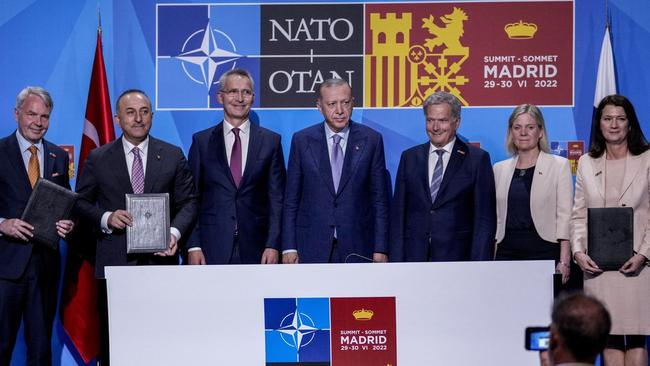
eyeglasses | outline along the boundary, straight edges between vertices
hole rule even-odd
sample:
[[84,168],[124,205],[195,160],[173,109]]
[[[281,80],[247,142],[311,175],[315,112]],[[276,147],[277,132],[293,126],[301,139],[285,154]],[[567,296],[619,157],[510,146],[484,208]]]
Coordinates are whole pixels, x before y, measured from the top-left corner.
[[226,89],[224,90],[220,90],[220,93],[224,94],[228,97],[230,98],[234,98],[240,96],[246,99],[251,98],[254,94],[252,90],[248,89]]

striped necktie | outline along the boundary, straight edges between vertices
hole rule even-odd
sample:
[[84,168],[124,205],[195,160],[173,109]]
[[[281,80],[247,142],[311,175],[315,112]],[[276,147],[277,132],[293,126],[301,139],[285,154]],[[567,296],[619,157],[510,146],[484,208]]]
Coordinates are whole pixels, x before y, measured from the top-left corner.
[[431,198],[431,202],[434,203],[438,193],[442,181],[443,175],[443,161],[442,157],[444,153],[444,149],[438,149],[434,151],[438,156],[438,157],[433,173],[430,186]]
[[131,181],[134,194],[142,194],[144,191],[144,173],[142,160],[140,154],[140,150],[138,147],[134,147],[132,150],[134,157],[132,168],[132,176]]

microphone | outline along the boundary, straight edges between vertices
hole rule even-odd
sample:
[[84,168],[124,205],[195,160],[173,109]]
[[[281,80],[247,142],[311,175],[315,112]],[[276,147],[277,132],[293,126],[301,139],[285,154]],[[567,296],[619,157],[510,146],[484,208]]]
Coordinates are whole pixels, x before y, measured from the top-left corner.
[[346,256],[344,263],[349,263],[348,260],[353,257],[359,258],[369,263],[373,263],[374,261],[373,259],[356,253],[351,253]]

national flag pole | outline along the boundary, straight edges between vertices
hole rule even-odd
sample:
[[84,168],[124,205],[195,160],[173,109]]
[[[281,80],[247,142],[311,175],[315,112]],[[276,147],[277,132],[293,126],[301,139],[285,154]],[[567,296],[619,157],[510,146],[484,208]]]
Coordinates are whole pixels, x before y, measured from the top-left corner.
[[601,48],[600,57],[598,67],[594,99],[594,110],[603,98],[609,95],[617,93],[614,58],[611,40],[610,27],[609,21],[606,22],[605,32]]
[[[97,285],[95,277],[94,261],[95,243],[93,235],[88,233],[77,236],[84,242],[69,246],[67,257],[61,307],[61,314],[63,326],[74,347],[85,363],[88,363],[99,354],[99,315],[97,309]],[[115,139],[115,135],[107,80],[102,48],[101,32],[101,17],[100,17],[97,35],[97,42],[89,88],[78,166],[78,177],[82,174],[83,164],[92,149],[105,144]]]

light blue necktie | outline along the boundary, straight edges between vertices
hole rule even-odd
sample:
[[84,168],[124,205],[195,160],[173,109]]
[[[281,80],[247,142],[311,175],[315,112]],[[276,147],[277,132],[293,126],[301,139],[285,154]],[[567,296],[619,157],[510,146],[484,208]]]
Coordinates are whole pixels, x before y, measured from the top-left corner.
[[338,188],[341,176],[344,157],[343,151],[340,142],[342,138],[340,135],[336,134],[332,136],[333,142],[331,164],[332,174],[335,191],[338,191]]
[[438,149],[433,152],[438,153],[438,158],[433,172],[430,186],[431,198],[431,202],[434,203],[440,187],[442,181],[443,175],[443,161],[442,157],[444,153],[444,149]]

